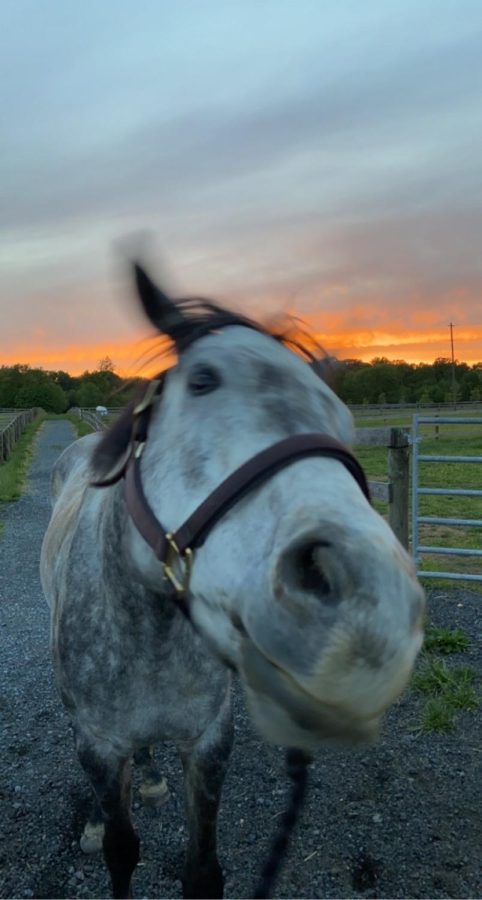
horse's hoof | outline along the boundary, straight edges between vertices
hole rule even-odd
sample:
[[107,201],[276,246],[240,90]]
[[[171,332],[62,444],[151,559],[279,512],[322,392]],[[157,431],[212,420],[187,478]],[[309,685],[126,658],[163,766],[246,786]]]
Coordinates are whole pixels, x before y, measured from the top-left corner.
[[183,897],[187,900],[208,900],[214,900],[214,898],[223,898],[224,894],[224,880],[222,871],[217,861],[210,866],[212,867],[197,870],[191,878],[187,873],[182,879],[183,891]]
[[88,822],[85,827],[80,840],[80,846],[82,851],[86,854],[92,854],[101,851],[103,846],[104,828],[104,823],[98,823],[94,825]]
[[169,794],[166,779],[162,778],[156,783],[146,782],[140,786],[139,791],[141,798],[143,804],[147,806],[156,807],[156,808],[162,805],[167,801]]

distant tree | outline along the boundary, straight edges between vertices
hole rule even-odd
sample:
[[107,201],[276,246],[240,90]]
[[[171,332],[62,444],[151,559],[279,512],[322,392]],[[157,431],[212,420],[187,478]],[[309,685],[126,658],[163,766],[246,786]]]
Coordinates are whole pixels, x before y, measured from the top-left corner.
[[47,372],[48,375],[54,383],[58,384],[66,392],[72,389],[75,385],[76,380],[75,377],[64,371],[60,370],[58,371],[51,371]]
[[56,384],[47,377],[41,378],[30,379],[23,384],[17,396],[17,401],[16,405],[23,408],[40,407],[48,412],[61,413],[65,411],[67,407],[67,397],[60,385]]
[[103,400],[102,393],[98,386],[90,380],[83,380],[80,386],[75,393],[76,404],[80,407],[94,407],[101,404]]
[[14,408],[18,406],[17,400],[19,392],[26,376],[31,370],[28,365],[21,364],[17,364],[13,366],[2,366],[0,369],[0,407]]
[[63,412],[67,405],[67,397],[61,387],[53,381],[51,374],[39,368],[35,369],[27,365],[17,365],[10,367],[1,367],[0,372],[0,406],[20,408],[41,407],[50,412]]
[[103,372],[109,372],[114,373],[114,365],[110,357],[107,355],[101,359],[98,364],[98,371]]

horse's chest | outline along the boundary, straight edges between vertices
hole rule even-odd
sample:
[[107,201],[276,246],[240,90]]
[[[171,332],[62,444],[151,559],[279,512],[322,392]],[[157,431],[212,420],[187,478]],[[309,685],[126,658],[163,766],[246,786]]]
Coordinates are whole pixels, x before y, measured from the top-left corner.
[[61,641],[59,658],[60,680],[69,697],[67,705],[93,730],[120,737],[129,735],[129,740],[139,746],[165,739],[188,741],[199,735],[215,717],[224,699],[228,677],[226,670],[207,650],[204,644],[190,631],[164,632],[154,629],[136,634],[135,630],[124,629],[119,633],[111,626],[105,636],[99,624],[95,636],[91,632],[89,640],[85,632],[82,647],[78,645],[80,630],[63,630],[63,636],[75,634],[76,646]]

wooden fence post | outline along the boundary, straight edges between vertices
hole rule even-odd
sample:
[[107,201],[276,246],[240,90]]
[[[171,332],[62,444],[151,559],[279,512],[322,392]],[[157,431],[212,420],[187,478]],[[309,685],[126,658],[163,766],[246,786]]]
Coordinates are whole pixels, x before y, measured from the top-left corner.
[[388,455],[388,475],[392,490],[391,501],[389,505],[389,523],[396,536],[403,546],[408,550],[409,540],[408,518],[409,480],[409,437],[406,431],[400,428],[391,428]]

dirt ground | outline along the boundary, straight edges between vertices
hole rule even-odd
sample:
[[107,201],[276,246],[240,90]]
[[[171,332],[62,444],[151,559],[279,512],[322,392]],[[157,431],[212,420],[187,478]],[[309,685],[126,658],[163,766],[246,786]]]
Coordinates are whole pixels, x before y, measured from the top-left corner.
[[[482,750],[480,711],[460,713],[453,733],[420,735],[416,730],[422,699],[409,690],[387,716],[383,736],[376,746],[360,751],[321,751],[311,768],[308,800],[274,893],[278,897],[476,898],[482,896],[480,795]],[[2,688],[0,703],[0,897],[109,897],[109,884],[101,857],[85,857],[78,846],[88,806],[89,791],[74,756],[69,723],[55,694],[48,655],[48,614],[38,579],[38,551],[49,513],[47,494],[48,478],[53,459],[72,438],[67,422],[51,422],[40,432],[28,490],[22,499],[1,512],[6,526],[0,538],[0,672]],[[281,749],[263,746],[250,727],[238,689],[235,693],[236,743],[224,793],[219,828],[219,856],[226,875],[226,896],[250,897],[281,813],[285,808],[288,788]],[[141,840],[141,862],[134,879],[136,897],[181,897],[179,873],[185,836],[181,768],[172,748],[157,749],[158,762],[171,791],[167,803],[155,813],[143,807],[134,795],[134,817]],[[470,648],[452,660],[472,666],[478,672],[478,690],[482,675],[482,596],[471,591],[433,590],[428,601],[433,623],[463,629],[470,639]]]

